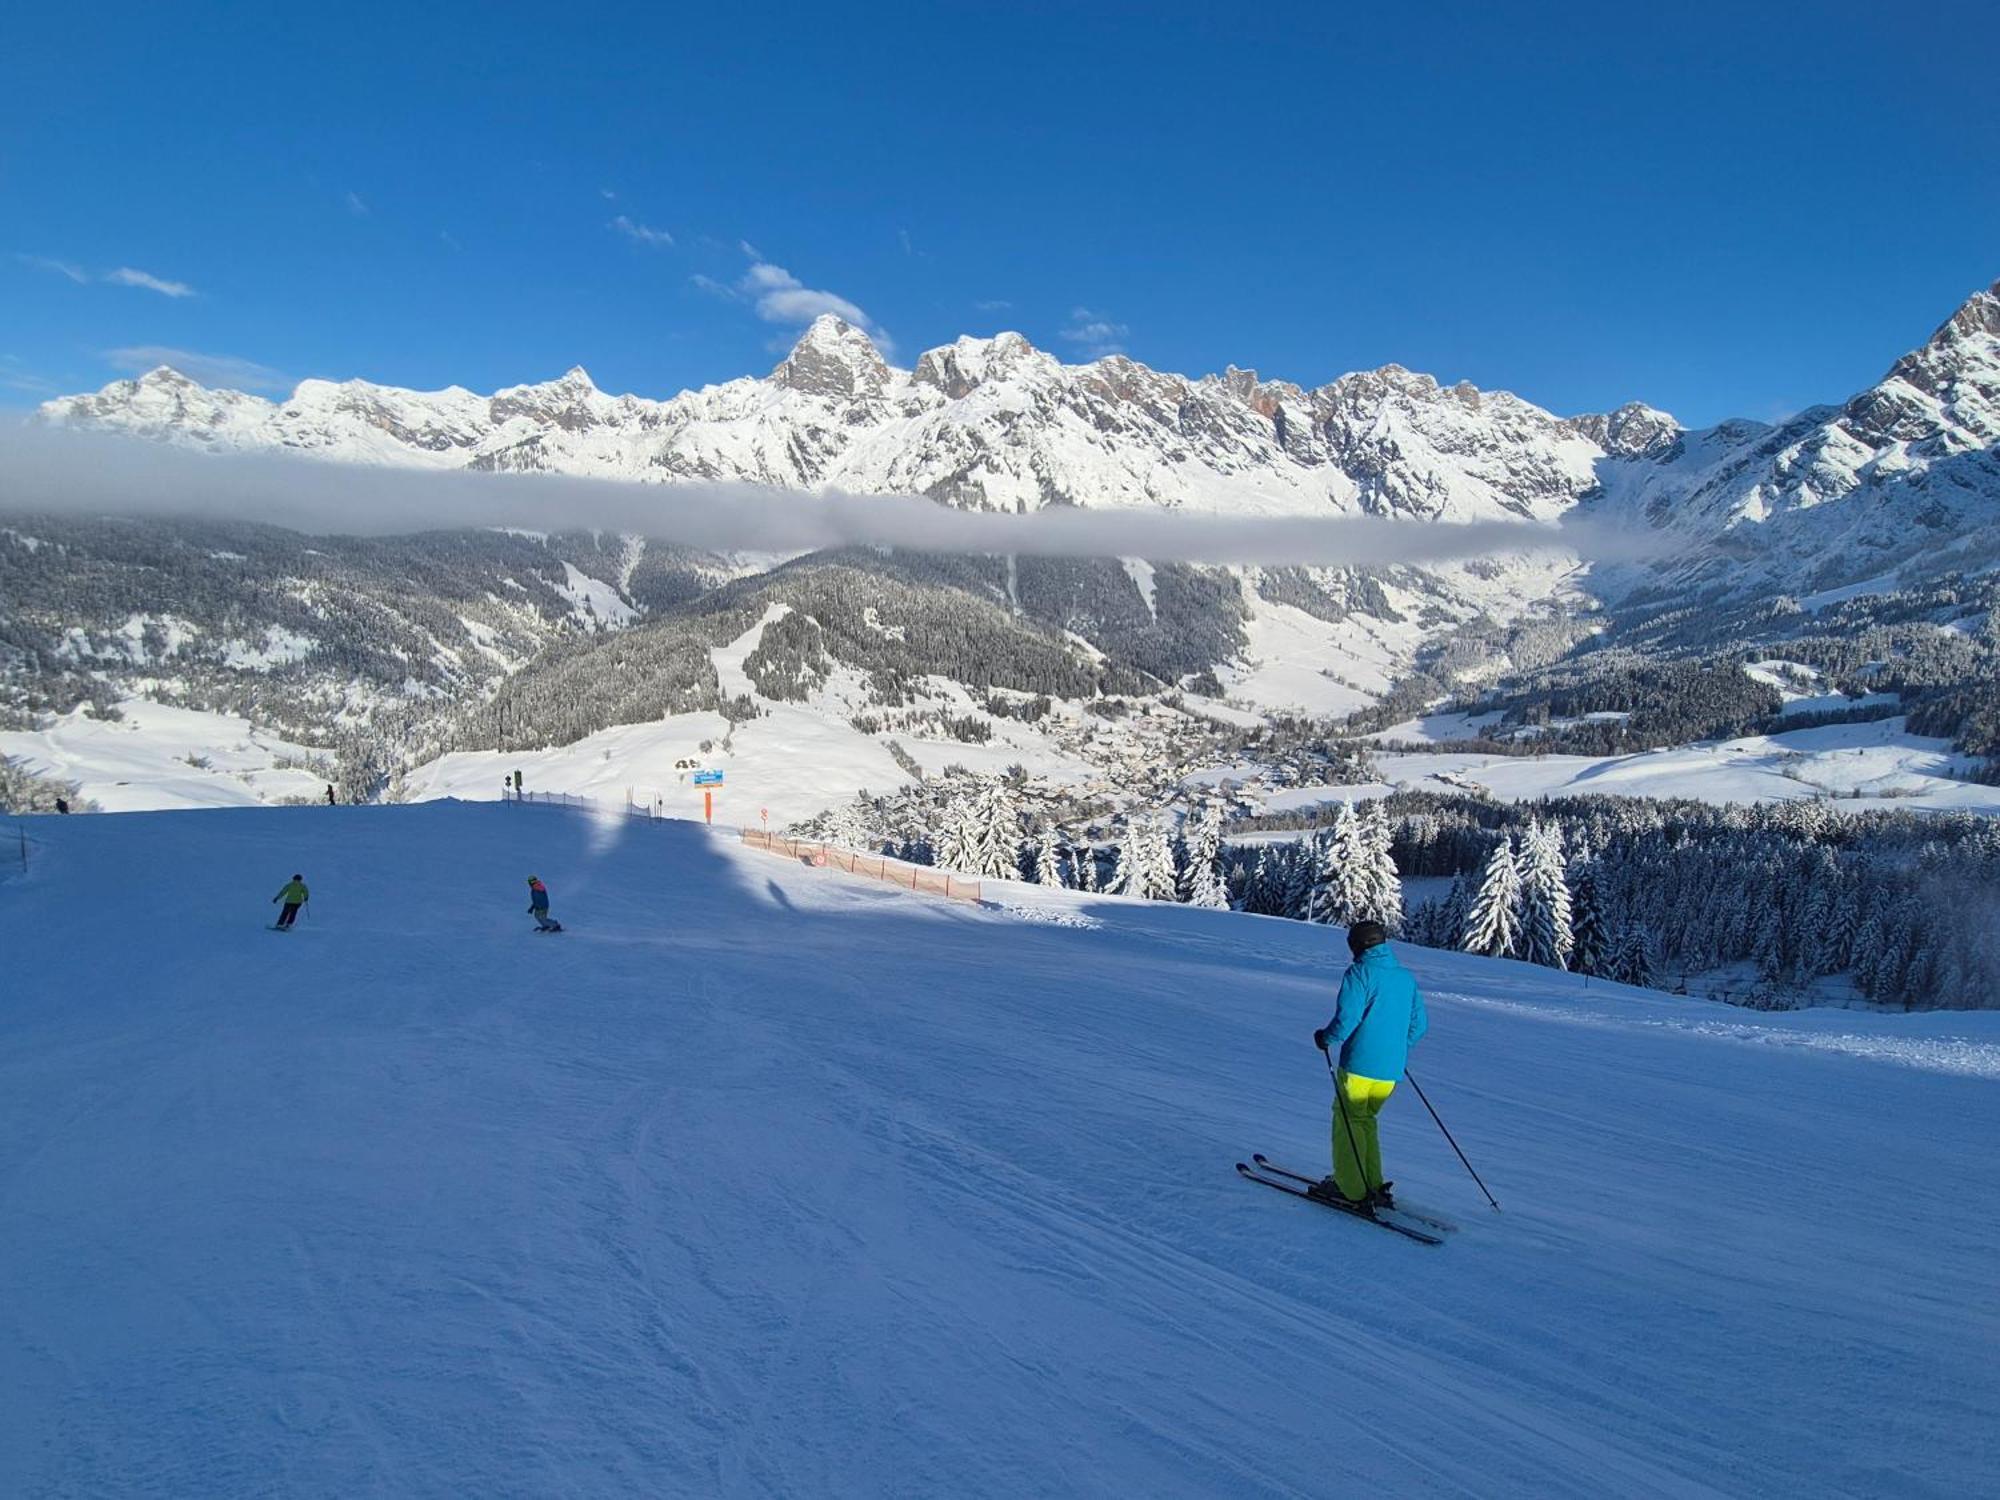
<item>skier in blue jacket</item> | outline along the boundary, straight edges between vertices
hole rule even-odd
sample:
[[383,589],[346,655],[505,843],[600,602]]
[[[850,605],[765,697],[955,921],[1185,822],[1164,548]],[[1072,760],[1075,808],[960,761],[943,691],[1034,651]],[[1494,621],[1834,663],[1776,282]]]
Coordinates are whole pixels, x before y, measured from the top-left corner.
[[1337,1048],[1336,1094],[1332,1122],[1333,1174],[1312,1189],[1314,1195],[1353,1204],[1393,1207],[1392,1184],[1383,1178],[1377,1117],[1403,1075],[1409,1051],[1427,1032],[1428,1022],[1423,999],[1412,976],[1396,961],[1383,924],[1372,920],[1353,923],[1347,937],[1353,960],[1343,975],[1333,1019],[1313,1035],[1315,1044],[1330,1054]]

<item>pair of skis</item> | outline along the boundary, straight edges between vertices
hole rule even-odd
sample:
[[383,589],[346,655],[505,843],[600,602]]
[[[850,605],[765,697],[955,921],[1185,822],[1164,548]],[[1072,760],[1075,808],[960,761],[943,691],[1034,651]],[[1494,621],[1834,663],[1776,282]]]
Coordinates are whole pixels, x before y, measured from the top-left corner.
[[1248,1180],[1313,1202],[1386,1229],[1418,1242],[1431,1245],[1443,1245],[1445,1235],[1456,1230],[1456,1225],[1429,1215],[1402,1208],[1379,1208],[1366,1204],[1339,1200],[1309,1191],[1321,1181],[1280,1167],[1262,1154],[1253,1155],[1252,1164],[1238,1161],[1235,1169]]

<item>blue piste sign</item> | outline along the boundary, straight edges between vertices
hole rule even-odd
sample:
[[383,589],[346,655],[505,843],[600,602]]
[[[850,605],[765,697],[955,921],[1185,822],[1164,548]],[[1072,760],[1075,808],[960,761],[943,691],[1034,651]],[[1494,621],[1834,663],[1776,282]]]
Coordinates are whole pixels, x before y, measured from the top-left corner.
[[724,780],[724,773],[720,770],[711,770],[705,769],[695,771],[692,780],[695,785],[721,785]]

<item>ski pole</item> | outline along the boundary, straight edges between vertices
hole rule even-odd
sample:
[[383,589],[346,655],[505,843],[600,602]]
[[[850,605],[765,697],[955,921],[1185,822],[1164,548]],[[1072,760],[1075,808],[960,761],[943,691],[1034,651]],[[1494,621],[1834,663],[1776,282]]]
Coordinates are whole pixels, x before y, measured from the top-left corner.
[[1413,1076],[1406,1071],[1405,1076],[1457,1155],[1496,1212],[1500,1206],[1481,1179]]
[[1355,1158],[1357,1168],[1363,1180],[1365,1197],[1370,1200],[1374,1197],[1375,1187],[1369,1180],[1365,1162],[1346,1106],[1337,1071],[1330,1053],[1327,1049],[1321,1049],[1333,1082],[1336,1104],[1350,1141],[1350,1148]]

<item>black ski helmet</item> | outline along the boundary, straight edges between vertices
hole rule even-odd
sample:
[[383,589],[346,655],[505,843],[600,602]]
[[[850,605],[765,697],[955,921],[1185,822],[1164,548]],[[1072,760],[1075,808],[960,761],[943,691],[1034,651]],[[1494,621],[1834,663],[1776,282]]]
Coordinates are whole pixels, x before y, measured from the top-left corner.
[[1388,932],[1381,922],[1370,919],[1357,922],[1350,926],[1347,939],[1351,952],[1357,957],[1370,948],[1386,943],[1388,939]]

